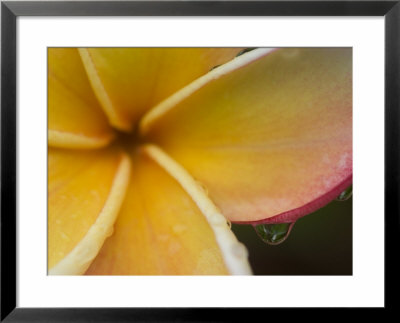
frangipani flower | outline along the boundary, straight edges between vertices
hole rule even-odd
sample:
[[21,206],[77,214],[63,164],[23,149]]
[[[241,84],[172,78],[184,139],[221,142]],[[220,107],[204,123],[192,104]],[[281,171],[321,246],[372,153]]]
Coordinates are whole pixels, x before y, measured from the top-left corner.
[[256,49],[235,57],[241,49],[235,48],[130,48],[53,48],[48,51],[49,67],[49,166],[48,265],[50,274],[244,274],[251,274],[245,247],[236,239],[227,222],[255,224],[266,223],[291,223],[325,205],[350,185],[352,180],[352,62],[351,48]]

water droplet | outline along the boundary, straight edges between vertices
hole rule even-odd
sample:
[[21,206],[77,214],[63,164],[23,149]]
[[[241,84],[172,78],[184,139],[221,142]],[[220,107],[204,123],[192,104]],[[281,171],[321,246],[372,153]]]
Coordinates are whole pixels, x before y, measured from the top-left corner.
[[352,186],[351,184],[348,188],[341,193],[340,194],[336,199],[338,201],[345,201],[349,199],[352,195]]
[[228,222],[226,222],[229,228],[231,229],[232,228],[232,224],[230,220],[225,220]]
[[248,252],[246,247],[241,243],[235,243],[235,244],[231,246],[231,248],[233,255],[237,258],[243,258],[248,257]]
[[113,235],[114,231],[114,229],[115,228],[111,227],[106,231],[106,237],[111,237],[109,236]]
[[163,242],[167,241],[168,239],[169,241],[169,235],[167,234],[159,234],[157,237],[157,239]]
[[238,57],[242,55],[255,49],[257,48],[246,48],[242,50],[235,56]]
[[221,226],[226,224],[226,220],[222,215],[215,213],[217,214],[212,214],[210,217],[210,222],[212,225]]
[[209,70],[211,71],[217,68],[223,64],[218,64],[220,65],[216,65]]
[[60,233],[62,239],[68,241],[70,240],[70,237],[66,234],[63,232]]
[[172,228],[174,233],[179,234],[180,234],[187,230],[187,226],[183,224],[177,224],[172,227],[174,228]]
[[272,245],[277,245],[281,243],[287,239],[295,222],[290,223],[265,224],[255,225],[254,228],[257,233],[262,240],[266,243]]
[[203,191],[207,196],[208,194],[208,190],[206,186],[201,182],[197,180],[196,181],[199,186]]

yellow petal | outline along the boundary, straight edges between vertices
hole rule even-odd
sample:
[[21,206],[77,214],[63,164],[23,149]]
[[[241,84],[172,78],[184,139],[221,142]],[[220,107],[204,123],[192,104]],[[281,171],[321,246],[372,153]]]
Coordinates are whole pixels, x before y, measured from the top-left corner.
[[115,149],[88,151],[79,151],[56,149],[50,149],[48,159],[49,170],[48,181],[48,262],[49,274],[83,274],[100,249],[104,241],[112,232],[112,228],[121,205],[128,185],[130,169],[130,162],[128,157]]
[[104,146],[113,138],[113,134],[106,117],[103,112],[92,90],[88,79],[77,50],[73,48],[49,48],[48,53],[48,120],[49,144],[54,147],[81,148],[94,148]]
[[301,49],[282,49],[278,50],[258,49],[241,56],[202,77],[164,101],[142,119],[141,130],[154,142],[159,144],[197,179],[207,187],[211,197],[229,219],[236,222],[246,222],[261,221],[279,215],[278,220],[286,222],[311,212],[327,203],[336,196],[351,182],[352,164],[352,49],[340,48],[307,48]]
[[97,96],[112,125],[124,131],[132,130],[133,125],[145,111],[162,100],[198,77],[206,73],[214,66],[224,63],[234,57],[241,50],[237,48],[106,48],[90,48],[79,50],[91,82]]
[[[246,273],[250,272],[246,257],[243,253],[243,246],[238,244],[222,215],[215,215],[214,220],[216,224],[211,226],[197,204],[185,191],[182,186],[152,159],[153,155],[145,148],[134,159],[131,183],[123,206],[115,224],[114,233],[105,243],[101,251],[86,273],[90,275],[176,275],[180,274],[189,275],[212,274],[217,275],[230,273],[231,263],[224,262],[225,255],[221,254],[220,241],[216,240],[214,233],[222,234],[224,240],[230,243],[231,250],[227,252],[239,254],[234,257],[245,263]],[[165,166],[163,160],[160,165]],[[211,227],[218,227],[216,231]],[[159,151],[155,148],[157,156]]]

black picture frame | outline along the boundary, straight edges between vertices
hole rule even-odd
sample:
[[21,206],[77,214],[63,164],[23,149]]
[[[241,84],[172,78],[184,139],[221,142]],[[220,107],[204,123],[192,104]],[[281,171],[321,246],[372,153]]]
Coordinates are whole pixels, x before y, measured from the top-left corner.
[[65,2],[49,1],[43,2],[5,1],[1,3],[1,317],[1,321],[10,322],[83,322],[90,321],[103,322],[152,321],[157,322],[166,321],[231,322],[239,320],[238,311],[245,314],[252,320],[257,316],[266,317],[265,309],[195,308],[30,308],[20,308],[16,306],[17,293],[16,276],[16,164],[16,48],[17,39],[16,20],[18,16],[382,16],[385,20],[385,252],[385,310],[397,309],[396,293],[398,285],[398,266],[396,262],[399,252],[399,207],[400,151],[399,147],[400,85],[400,0],[394,1],[109,1]]

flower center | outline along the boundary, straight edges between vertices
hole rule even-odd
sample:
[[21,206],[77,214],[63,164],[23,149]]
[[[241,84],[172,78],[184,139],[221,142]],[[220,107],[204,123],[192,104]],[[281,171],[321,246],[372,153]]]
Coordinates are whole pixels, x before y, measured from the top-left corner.
[[139,135],[138,128],[139,127],[135,127],[131,132],[126,132],[120,131],[115,129],[116,137],[115,144],[123,148],[127,153],[131,153],[139,146],[145,143],[146,142],[143,137]]

